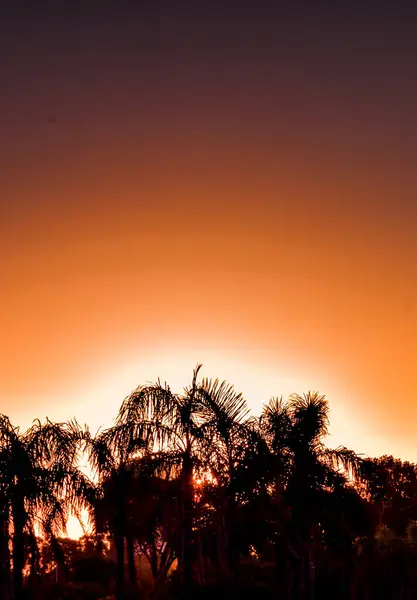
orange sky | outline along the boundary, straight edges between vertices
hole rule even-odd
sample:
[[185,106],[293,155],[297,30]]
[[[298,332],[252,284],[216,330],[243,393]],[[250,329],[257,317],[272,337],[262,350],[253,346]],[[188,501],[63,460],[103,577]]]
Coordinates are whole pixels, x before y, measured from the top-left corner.
[[90,14],[2,14],[8,35],[2,36],[3,88],[0,94],[1,210],[0,410],[25,427],[34,417],[77,418],[96,427],[110,424],[123,398],[138,384],[161,376],[179,390],[188,383],[195,363],[204,362],[204,375],[228,379],[244,392],[256,413],[270,396],[317,389],[329,397],[332,411],[332,445],[342,443],[370,455],[389,453],[417,461],[415,434],[417,386],[413,365],[417,330],[415,208],[416,191],[415,41],[404,17],[381,14],[378,19],[358,22],[355,15],[279,14],[253,16],[244,11],[241,20],[219,14],[157,14],[150,9],[142,15],[101,13],[97,20]]

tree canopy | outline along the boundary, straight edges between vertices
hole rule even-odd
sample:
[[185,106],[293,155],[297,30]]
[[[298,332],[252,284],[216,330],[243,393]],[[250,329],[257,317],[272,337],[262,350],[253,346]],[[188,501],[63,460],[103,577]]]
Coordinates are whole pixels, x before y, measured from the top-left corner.
[[[357,599],[384,598],[412,599],[417,592],[417,466],[388,456],[373,459],[361,456],[346,447],[330,448],[324,443],[330,424],[328,399],[316,392],[269,400],[257,417],[251,414],[244,398],[231,384],[201,377],[201,365],[196,366],[189,386],[179,395],[161,381],[136,388],[122,403],[113,425],[92,435],[88,428],[74,423],[35,422],[27,431],[21,431],[4,416],[0,416],[0,599],[9,600],[27,598],[98,598],[114,593],[117,600],[149,596],[159,598],[261,595],[288,600],[309,600],[332,597]],[[87,511],[90,534],[78,542],[67,539],[66,526],[70,513],[82,517]],[[81,468],[82,458],[88,460],[89,476]]]

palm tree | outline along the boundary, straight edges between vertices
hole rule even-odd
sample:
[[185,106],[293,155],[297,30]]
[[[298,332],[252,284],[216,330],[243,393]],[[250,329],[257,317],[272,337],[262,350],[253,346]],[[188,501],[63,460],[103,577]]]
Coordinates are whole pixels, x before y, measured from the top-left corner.
[[286,545],[294,555],[299,557],[299,583],[305,598],[313,599],[314,575],[313,548],[317,537],[318,515],[321,510],[325,491],[346,485],[348,476],[353,478],[359,476],[361,469],[361,461],[355,453],[343,447],[330,449],[325,446],[324,439],[328,432],[329,418],[329,409],[326,397],[310,392],[304,395],[292,395],[287,402],[273,398],[265,408],[260,420],[260,424],[273,452],[278,457],[278,463],[276,487],[286,508],[283,523]]
[[233,386],[225,382],[204,378],[198,388],[198,395],[201,400],[201,414],[204,421],[205,433],[207,441],[202,447],[204,466],[209,472],[216,485],[217,499],[216,513],[217,519],[220,524],[218,553],[221,561],[231,576],[235,573],[238,555],[237,542],[237,513],[238,495],[240,491],[242,480],[247,477],[248,458],[253,455],[254,450],[259,451],[254,420],[249,418],[249,408],[242,394],[236,392]]
[[177,556],[178,548],[179,524],[178,519],[179,481],[145,473],[136,477],[132,505],[133,518],[130,525],[133,540],[150,565],[154,581],[154,598],[158,598],[166,592],[168,572]]
[[167,463],[178,464],[181,489],[181,537],[179,561],[183,595],[187,598],[191,593],[193,574],[193,512],[194,474],[199,455],[199,449],[204,441],[204,425],[201,412],[202,406],[198,391],[197,379],[201,364],[194,371],[191,386],[185,389],[182,395],[174,394],[167,384],[163,385],[159,381],[154,384],[138,387],[122,404],[117,420],[117,425],[124,428],[125,439],[133,444],[132,440],[146,440],[146,444],[156,451],[163,452]]
[[[184,597],[190,597],[193,581],[194,560],[193,537],[193,515],[195,488],[195,475],[198,470],[205,472],[210,471],[220,480],[224,476],[229,483],[229,492],[232,491],[232,485],[236,464],[238,448],[234,446],[243,430],[248,411],[244,399],[225,383],[213,382],[205,378],[202,383],[197,382],[201,364],[194,370],[191,385],[185,389],[183,394],[174,394],[167,384],[157,383],[137,388],[123,403],[117,419],[118,426],[123,427],[128,440],[141,439],[165,460],[165,464],[173,466],[177,469],[181,490],[181,538],[179,554],[179,564],[181,579],[181,587]],[[234,494],[230,493],[228,500],[230,509],[234,502]]]
[[142,481],[151,475],[155,466],[148,461],[144,461],[144,453],[147,448],[147,443],[142,434],[135,431],[135,437],[127,426],[119,424],[96,434],[93,438],[87,428],[83,434],[85,448],[94,475],[97,480],[94,500],[92,504],[92,522],[95,526],[96,532],[111,532],[115,544],[117,569],[116,568],[116,594],[117,600],[122,600],[124,596],[125,581],[124,566],[125,548],[127,548],[127,554],[130,580],[132,585],[136,586],[136,574],[134,558],[134,542],[132,526],[134,518],[133,514],[135,495],[138,491],[138,480]]
[[[11,591],[10,588],[10,562],[9,537],[9,507],[2,492],[0,499],[0,578],[0,596],[1,600],[9,600]],[[3,493],[3,487],[0,482],[1,489]]]
[[[78,437],[74,424],[55,424],[49,421],[44,424],[37,421],[26,432],[21,433],[18,427],[14,427],[6,416],[0,415],[0,483],[2,528],[4,533],[12,532],[13,590],[13,596],[16,600],[22,598],[23,588],[23,570],[25,563],[25,540],[27,536],[31,541],[33,560],[37,551],[35,533],[37,529],[46,536],[53,536],[64,530],[71,509],[78,511],[82,508],[88,486],[88,482],[78,470],[76,465],[78,456]],[[2,544],[4,553],[6,546]]]
[[125,518],[128,476],[126,470],[127,457],[124,449],[114,445],[114,431],[106,430],[92,437],[87,429],[85,436],[86,440],[86,450],[90,464],[93,470],[93,474],[98,480],[96,484],[96,497],[93,503],[92,522],[97,532],[102,533],[108,531],[112,532],[116,551],[116,599],[121,600],[124,596],[124,569],[125,537],[126,533]]

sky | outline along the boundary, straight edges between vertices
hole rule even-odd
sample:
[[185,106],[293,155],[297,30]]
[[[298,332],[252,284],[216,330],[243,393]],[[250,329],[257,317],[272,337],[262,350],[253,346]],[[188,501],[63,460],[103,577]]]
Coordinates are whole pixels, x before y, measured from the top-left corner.
[[239,2],[22,2],[3,0],[0,9],[0,411],[24,428],[36,417],[63,420],[74,416],[94,429],[110,425],[124,397],[138,385],[160,377],[178,391],[190,381],[194,366],[201,361],[204,375],[228,380],[244,393],[255,414],[270,397],[318,390],[329,398],[331,413],[330,445],[343,444],[369,456],[388,454],[417,461],[417,381],[415,374],[417,327],[417,179],[414,171],[417,158],[417,12],[409,3]]

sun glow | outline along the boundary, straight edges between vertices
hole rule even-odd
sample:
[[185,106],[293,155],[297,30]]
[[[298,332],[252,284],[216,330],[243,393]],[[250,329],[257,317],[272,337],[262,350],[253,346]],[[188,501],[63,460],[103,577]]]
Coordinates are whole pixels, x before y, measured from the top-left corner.
[[[56,394],[33,400],[34,404],[43,406],[44,414],[38,415],[42,418],[47,416],[54,421],[64,421],[74,417],[81,423],[87,423],[94,434],[99,428],[112,426],[122,401],[139,385],[157,381],[167,382],[174,392],[181,393],[191,380],[193,369],[197,363],[202,363],[201,376],[225,380],[234,385],[236,390],[243,393],[253,414],[258,414],[272,396],[282,396],[285,400],[290,394],[317,390],[329,399],[331,424],[329,442],[333,447],[343,443],[359,452],[375,452],[375,446],[383,445],[383,440],[370,439],[363,429],[361,417],[353,412],[351,398],[358,399],[359,391],[351,388],[338,373],[331,373],[329,368],[325,371],[314,364],[303,364],[301,359],[292,364],[284,357],[275,364],[256,351],[237,351],[224,345],[220,352],[212,345],[198,346],[185,340],[180,344],[171,339],[158,349],[150,347],[147,353],[128,350],[116,360],[112,358],[95,365],[88,380],[84,379],[73,385],[72,389],[59,390],[60,403],[56,403]],[[23,427],[29,426],[34,416],[26,413],[24,419],[17,415],[10,416]]]
[[[312,381],[311,374],[307,371],[303,374],[290,369],[284,362],[277,368],[250,357],[243,354],[236,356],[236,352],[228,351],[218,352],[211,348],[193,348],[185,350],[178,350],[173,343],[163,354],[156,352],[147,356],[140,355],[134,360],[130,358],[103,365],[98,370],[96,380],[87,385],[84,382],[80,388],[69,393],[58,407],[51,401],[47,413],[49,417],[55,420],[66,420],[74,415],[82,423],[87,423],[94,434],[100,427],[111,426],[123,399],[138,385],[159,380],[168,383],[173,391],[179,393],[190,383],[193,369],[198,362],[204,363],[200,376],[205,377],[224,379],[235,385],[236,390],[244,394],[253,413],[258,414],[272,395],[281,395],[285,397],[296,391],[302,392],[308,390],[308,382]],[[89,529],[87,514],[82,514],[83,526],[74,515],[69,520],[67,528],[69,537],[79,538]],[[200,475],[195,484],[200,487],[204,482]],[[69,405],[73,414],[67,414]],[[82,469],[86,468],[87,464],[82,464]]]
[[[118,358],[97,364],[91,370],[91,379],[79,381],[65,392],[59,391],[60,402],[56,404],[56,394],[51,397],[34,398],[34,404],[43,406],[44,413],[41,418],[48,416],[53,421],[65,421],[74,417],[82,424],[87,423],[93,435],[98,430],[112,425],[122,401],[139,385],[157,381],[167,382],[175,393],[181,393],[191,381],[193,369],[197,363],[202,363],[201,377],[224,379],[234,385],[236,390],[243,393],[253,414],[258,415],[272,396],[282,396],[285,400],[290,394],[317,390],[329,399],[331,427],[327,443],[332,447],[344,445],[360,453],[375,455],[375,447],[383,454],[384,440],[370,437],[362,424],[362,419],[351,410],[350,398],[357,397],[357,391],[352,389],[336,374],[331,375],[328,368],[326,374],[316,365],[308,365],[299,360],[296,367],[283,358],[274,365],[257,351],[237,351],[224,345],[220,352],[213,346],[197,346],[184,340],[180,346],[174,341],[162,344],[163,352],[151,347],[147,353],[128,350]],[[84,513],[82,526],[74,515],[68,521],[68,534],[74,538],[79,538],[89,529],[87,517]],[[11,415],[22,428],[29,426],[33,416],[26,413],[24,419]],[[89,470],[84,457],[80,468]]]
[[93,431],[99,427],[111,425],[123,399],[139,385],[160,380],[167,383],[175,393],[180,393],[191,382],[192,372],[197,363],[204,364],[200,376],[227,380],[234,385],[237,391],[242,392],[253,412],[258,413],[271,396],[281,395],[285,397],[292,393],[306,391],[311,388],[326,391],[324,387],[330,380],[312,376],[311,369],[303,369],[299,364],[295,370],[283,360],[279,365],[264,364],[263,359],[226,349],[220,352],[209,347],[183,350],[173,343],[170,347],[166,346],[163,353],[155,351],[146,355],[129,353],[117,361],[113,359],[103,363],[93,370],[89,381],[82,381],[70,391],[60,391],[61,402],[57,405],[54,398],[43,398],[44,411],[53,420],[66,420],[74,415],[82,422],[87,422]]
[[[330,446],[344,445],[349,446],[360,452],[366,452],[366,434],[361,431],[359,419],[354,428],[351,423],[357,419],[349,411],[349,394],[347,389],[343,398],[340,394],[340,386],[336,380],[321,375],[319,370],[298,364],[296,370],[283,360],[277,365],[270,364],[261,357],[224,349],[220,352],[208,347],[204,348],[192,347],[185,350],[173,344],[165,346],[164,353],[154,352],[147,355],[139,354],[132,360],[133,352],[119,360],[100,365],[91,383],[82,382],[79,389],[73,389],[57,407],[52,398],[47,404],[46,413],[53,420],[65,420],[74,416],[82,423],[87,423],[94,434],[99,428],[111,426],[123,399],[138,385],[160,380],[168,383],[173,391],[179,393],[190,383],[193,369],[198,362],[203,363],[201,377],[224,379],[233,384],[238,392],[242,392],[254,414],[260,414],[263,405],[273,396],[283,396],[284,400],[293,392],[302,393],[312,389],[317,389],[329,398],[331,413],[331,430],[328,442]],[[74,515],[68,522],[68,535],[79,539],[88,529],[88,519],[84,513],[82,527]],[[203,485],[201,477],[196,480],[197,486]],[[87,464],[82,464],[82,468],[87,468]],[[355,437],[352,441],[352,431]]]

